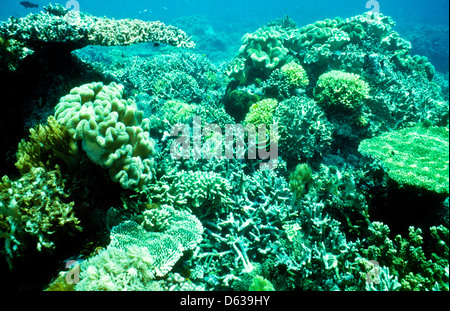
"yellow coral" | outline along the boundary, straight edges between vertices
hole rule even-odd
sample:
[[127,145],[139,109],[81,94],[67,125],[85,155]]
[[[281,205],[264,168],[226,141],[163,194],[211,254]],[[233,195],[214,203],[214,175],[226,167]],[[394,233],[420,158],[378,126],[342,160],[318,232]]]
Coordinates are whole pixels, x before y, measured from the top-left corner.
[[291,190],[296,198],[300,198],[304,194],[305,194],[311,185],[313,181],[312,176],[312,171],[309,165],[305,163],[297,164],[295,171],[290,174],[289,179],[289,185]]
[[65,127],[58,123],[54,117],[50,116],[47,121],[49,123],[45,125],[38,125],[30,130],[29,141],[22,140],[18,146],[18,150],[16,154],[17,160],[15,164],[21,174],[25,174],[31,171],[32,168],[39,167],[54,169],[57,164],[63,162],[69,167],[77,163],[79,156],[77,145]]

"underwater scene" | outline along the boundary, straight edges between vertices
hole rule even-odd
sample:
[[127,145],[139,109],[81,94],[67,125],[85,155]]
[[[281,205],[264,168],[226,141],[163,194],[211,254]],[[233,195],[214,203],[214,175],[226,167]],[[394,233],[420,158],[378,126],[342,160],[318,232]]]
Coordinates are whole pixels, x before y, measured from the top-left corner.
[[[0,280],[2,291],[280,291],[449,291],[449,4],[448,0],[412,1],[309,1],[105,0],[31,1],[2,0],[0,4],[0,88],[2,95],[0,119]],[[269,296],[261,294],[251,301],[228,300],[232,304],[264,305]],[[197,306],[208,302],[191,298],[178,303]]]

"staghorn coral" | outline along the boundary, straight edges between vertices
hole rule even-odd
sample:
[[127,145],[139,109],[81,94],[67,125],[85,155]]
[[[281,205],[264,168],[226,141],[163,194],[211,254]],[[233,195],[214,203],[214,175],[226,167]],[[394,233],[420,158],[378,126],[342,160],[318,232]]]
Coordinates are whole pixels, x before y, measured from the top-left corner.
[[38,125],[30,130],[29,141],[23,140],[19,143],[16,155],[17,159],[15,165],[21,174],[25,174],[31,171],[32,168],[37,167],[52,169],[59,163],[65,163],[66,167],[71,167],[78,162],[79,156],[78,148],[73,138],[65,127],[56,121],[55,117],[51,116],[47,120],[47,125]]
[[61,98],[55,109],[55,117],[58,122],[65,125],[73,139],[82,141],[82,147],[91,161],[108,169],[112,180],[120,183],[124,189],[140,189],[154,178],[154,163],[152,157],[154,153],[155,141],[149,137],[149,120],[143,117],[143,112],[138,110],[133,99],[122,99],[123,86],[113,82],[107,86],[100,82],[82,85],[71,90],[71,93]]

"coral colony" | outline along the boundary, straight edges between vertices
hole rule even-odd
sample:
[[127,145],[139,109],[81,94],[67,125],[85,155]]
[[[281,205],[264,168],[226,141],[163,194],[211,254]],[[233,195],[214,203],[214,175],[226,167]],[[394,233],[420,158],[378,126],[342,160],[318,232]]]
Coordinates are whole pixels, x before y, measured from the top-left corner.
[[[11,108],[17,117],[0,124],[5,135],[29,127],[29,133],[17,144],[16,138],[4,141],[10,151],[1,151],[11,169],[0,180],[0,228],[2,285],[47,290],[240,290],[272,291],[309,290],[449,290],[449,99],[448,77],[438,72],[426,57],[410,54],[412,45],[394,30],[394,20],[380,13],[374,20],[367,13],[348,18],[335,17],[300,26],[288,17],[270,22],[244,35],[214,28],[200,16],[184,17],[174,21],[176,27],[157,22],[96,17],[81,11],[74,13],[59,5],[47,5],[42,12],[0,22],[0,74],[18,96]],[[184,305],[212,305],[212,301],[187,296]],[[29,90],[30,97],[19,96]]]

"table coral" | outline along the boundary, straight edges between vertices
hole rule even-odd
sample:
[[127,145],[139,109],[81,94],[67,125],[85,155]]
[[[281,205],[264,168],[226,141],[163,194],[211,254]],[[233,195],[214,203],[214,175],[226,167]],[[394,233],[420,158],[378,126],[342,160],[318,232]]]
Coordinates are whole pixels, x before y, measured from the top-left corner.
[[362,154],[370,156],[381,161],[385,167],[389,176],[401,185],[410,185],[423,188],[440,193],[449,193],[449,132],[448,128],[442,127],[429,127],[417,126],[387,133],[376,137],[362,141],[358,149]]
[[[111,230],[111,242],[107,248],[81,264],[81,281],[75,286],[75,290],[161,290],[160,286],[154,282],[168,275],[175,264],[186,251],[195,249],[202,239],[203,227],[197,218],[186,211],[178,211],[169,206],[163,206],[150,212],[136,216],[134,220],[126,220]],[[190,289],[196,289],[193,285]],[[149,222],[154,224],[149,226]]]
[[[72,50],[89,45],[127,45],[144,42],[164,43],[175,46],[189,48],[196,46],[183,31],[173,26],[169,26],[159,21],[147,22],[139,20],[124,19],[118,20],[93,16],[86,13],[70,11],[60,5],[53,6],[49,4],[42,13],[31,14],[19,19],[13,17],[0,24],[0,36],[5,40],[14,40],[32,50],[40,49],[47,44],[53,44],[57,43],[69,45]],[[24,53],[16,55],[16,62],[24,58]],[[12,66],[16,67],[12,61]]]

